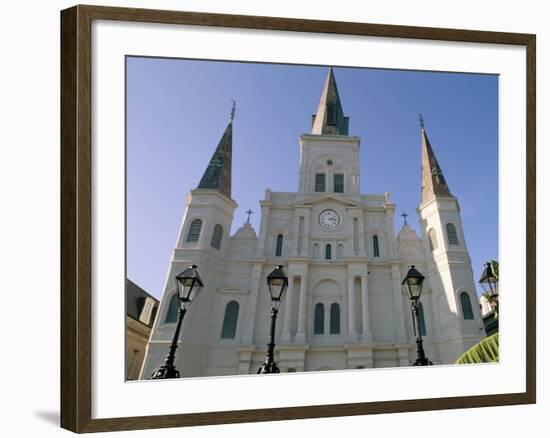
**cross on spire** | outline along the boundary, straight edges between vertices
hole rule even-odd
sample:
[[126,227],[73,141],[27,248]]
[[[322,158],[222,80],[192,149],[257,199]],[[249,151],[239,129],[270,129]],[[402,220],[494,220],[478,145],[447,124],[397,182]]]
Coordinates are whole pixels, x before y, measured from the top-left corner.
[[404,218],[404,226],[408,225],[407,224],[407,220],[408,214],[404,212],[400,215]]
[[425,127],[423,118],[422,113],[419,113],[419,120],[421,129],[424,129]]
[[250,208],[249,210],[245,212],[248,216],[247,218],[247,222],[245,223],[249,224],[250,222],[250,215],[254,214],[253,213],[253,212]]
[[230,115],[230,121],[232,122],[235,116],[236,106],[236,101],[234,99],[230,99],[232,102],[232,107]]

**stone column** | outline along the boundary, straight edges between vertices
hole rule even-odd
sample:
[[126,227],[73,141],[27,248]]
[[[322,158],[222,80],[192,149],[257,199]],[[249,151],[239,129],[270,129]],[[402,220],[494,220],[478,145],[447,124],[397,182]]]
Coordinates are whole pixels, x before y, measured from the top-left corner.
[[309,246],[310,224],[310,209],[306,209],[308,210],[304,210],[304,232],[302,238],[303,239],[302,246],[302,253],[299,255],[305,256],[309,256]]
[[398,264],[391,264],[392,285],[394,302],[394,308],[397,324],[397,337],[399,342],[406,342],[406,337],[404,323],[405,318],[404,314],[401,287],[400,270]]
[[255,318],[257,311],[257,305],[258,295],[260,288],[262,273],[263,263],[259,262],[254,262],[253,267],[250,285],[250,293],[246,317],[244,334],[242,340],[243,345],[253,345],[253,337]]
[[351,274],[348,274],[348,337],[350,341],[356,341],[357,339],[356,325],[355,316],[355,276]]
[[307,289],[307,275],[302,275],[300,283],[299,308],[298,322],[297,329],[296,342],[301,343],[306,343],[306,329]]
[[263,257],[264,253],[267,235],[267,228],[270,210],[270,203],[262,201],[263,203],[261,207],[261,221],[258,239],[257,240],[256,253],[256,257]]
[[295,257],[299,255],[299,238],[300,240],[299,231],[299,215],[295,208],[293,214],[294,214],[292,226],[292,232],[293,236],[292,249],[291,255]]
[[394,204],[389,203],[389,199],[386,194],[387,200],[385,204],[386,214],[385,213],[386,225],[385,223],[388,240],[389,257],[393,259],[397,258],[397,251],[395,234],[394,225],[394,216],[395,208]]
[[283,330],[280,341],[282,343],[291,343],[291,326],[292,308],[292,304],[294,292],[294,287],[295,275],[289,275],[289,280],[288,289],[286,295],[284,299],[285,303],[285,308],[283,324]]
[[364,217],[362,213],[362,211],[359,217],[359,241],[358,239],[359,245],[359,255],[363,257],[366,257],[365,239],[365,230]]
[[370,325],[369,315],[368,294],[368,279],[367,275],[361,275],[361,290],[362,312],[362,337],[364,341],[371,340]]

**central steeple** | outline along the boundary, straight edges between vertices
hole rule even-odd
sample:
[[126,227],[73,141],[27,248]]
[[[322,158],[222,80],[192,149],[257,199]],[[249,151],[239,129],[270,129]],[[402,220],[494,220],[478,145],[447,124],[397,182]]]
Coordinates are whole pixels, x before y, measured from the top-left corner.
[[344,114],[338,91],[334,74],[332,67],[330,66],[316,114],[312,116],[312,129],[311,134],[318,135],[328,134],[331,135],[348,135],[349,117],[344,116]]

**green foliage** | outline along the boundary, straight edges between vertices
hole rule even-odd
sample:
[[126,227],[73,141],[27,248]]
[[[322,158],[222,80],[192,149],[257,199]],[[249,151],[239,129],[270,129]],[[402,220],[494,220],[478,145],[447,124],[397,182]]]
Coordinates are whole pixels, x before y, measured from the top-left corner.
[[[494,318],[498,320],[498,297],[496,297],[488,293],[483,293],[482,295],[492,307],[494,310]],[[493,273],[498,281],[499,277],[499,262],[495,260],[489,260]]]
[[477,344],[473,346],[455,361],[455,364],[466,364],[479,363],[498,362],[499,358],[499,333],[495,333],[495,334],[482,340]]

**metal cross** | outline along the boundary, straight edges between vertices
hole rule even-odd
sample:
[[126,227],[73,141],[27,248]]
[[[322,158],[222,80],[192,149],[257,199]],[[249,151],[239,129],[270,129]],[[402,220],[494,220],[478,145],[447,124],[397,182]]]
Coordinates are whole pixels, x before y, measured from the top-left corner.
[[423,128],[424,130],[424,123],[422,115],[422,113],[419,113],[420,126],[422,130]]
[[401,215],[404,219],[404,225],[407,225],[407,220],[408,214],[405,213],[405,212]]
[[245,212],[248,215],[247,222],[245,223],[249,224],[250,222],[250,215],[254,213],[253,212],[250,208],[249,210]]
[[230,119],[232,122],[235,116],[236,105],[236,101],[234,99],[230,99],[232,102],[232,107],[230,117]]

